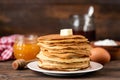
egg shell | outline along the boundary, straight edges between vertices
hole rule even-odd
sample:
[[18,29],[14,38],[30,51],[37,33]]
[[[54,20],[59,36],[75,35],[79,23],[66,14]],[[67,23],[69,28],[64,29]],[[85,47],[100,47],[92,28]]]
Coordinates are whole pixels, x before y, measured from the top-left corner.
[[111,57],[108,51],[103,48],[99,47],[95,47],[97,48],[92,48],[91,51],[91,56],[90,57],[91,61],[94,61],[102,64],[106,64],[106,63],[110,62]]

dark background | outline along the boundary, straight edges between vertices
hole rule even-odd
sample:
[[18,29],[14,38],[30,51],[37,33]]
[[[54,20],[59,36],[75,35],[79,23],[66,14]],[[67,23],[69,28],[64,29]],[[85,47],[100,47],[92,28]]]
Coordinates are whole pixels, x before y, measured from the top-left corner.
[[0,36],[2,36],[14,34],[29,34],[34,33],[40,35],[42,35],[54,33],[59,33],[59,31],[63,26],[63,24],[61,24],[61,21],[63,21],[69,18],[70,15],[77,14],[82,15],[86,13],[87,13],[89,6],[93,5],[95,9],[95,14],[94,12],[96,31],[97,39],[104,39],[108,38],[116,40],[120,40],[120,17],[120,0],[0,0]]

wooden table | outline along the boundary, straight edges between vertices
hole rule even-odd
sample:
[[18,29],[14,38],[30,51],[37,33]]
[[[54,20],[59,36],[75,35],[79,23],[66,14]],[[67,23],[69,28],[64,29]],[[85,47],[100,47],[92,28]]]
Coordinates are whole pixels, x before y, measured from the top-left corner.
[[115,60],[117,61],[112,61],[109,63],[103,66],[105,67],[103,69],[96,72],[89,73],[79,76],[60,77],[56,77],[50,76],[40,73],[32,71],[28,69],[22,70],[13,70],[11,66],[12,61],[10,61],[0,62],[0,80],[63,80],[61,79],[66,80],[81,80],[79,79],[84,80],[120,80],[120,60]]

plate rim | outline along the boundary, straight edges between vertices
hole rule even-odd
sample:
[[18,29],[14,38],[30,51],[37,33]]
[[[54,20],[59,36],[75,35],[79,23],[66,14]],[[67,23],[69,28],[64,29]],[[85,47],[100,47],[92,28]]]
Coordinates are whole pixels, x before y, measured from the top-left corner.
[[[82,70],[77,70],[77,71],[57,71],[57,70],[47,70],[47,69],[40,68],[37,64],[38,61],[34,61],[27,64],[27,66],[30,70],[36,71],[36,72],[47,73],[47,74],[58,74],[58,75],[61,75],[61,74],[82,74],[82,73],[88,73],[89,72],[97,71],[103,68],[103,65],[97,62],[94,62],[94,61],[90,61],[90,67],[87,68]],[[90,67],[92,66],[93,67],[93,64],[95,64],[100,67],[99,67],[92,69]],[[35,67],[37,67],[39,70],[37,70]],[[33,67],[33,66],[35,66]],[[33,65],[34,64],[34,65]],[[31,65],[32,65],[32,66]]]

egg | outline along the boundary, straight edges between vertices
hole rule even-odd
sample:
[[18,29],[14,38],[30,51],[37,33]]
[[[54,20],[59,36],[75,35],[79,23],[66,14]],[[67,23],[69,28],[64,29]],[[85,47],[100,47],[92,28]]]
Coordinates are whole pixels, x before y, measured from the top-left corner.
[[90,52],[91,52],[91,56],[90,57],[91,61],[93,61],[103,64],[103,65],[109,62],[110,62],[111,57],[109,53],[106,49],[99,47],[94,47],[96,48],[92,48]]

